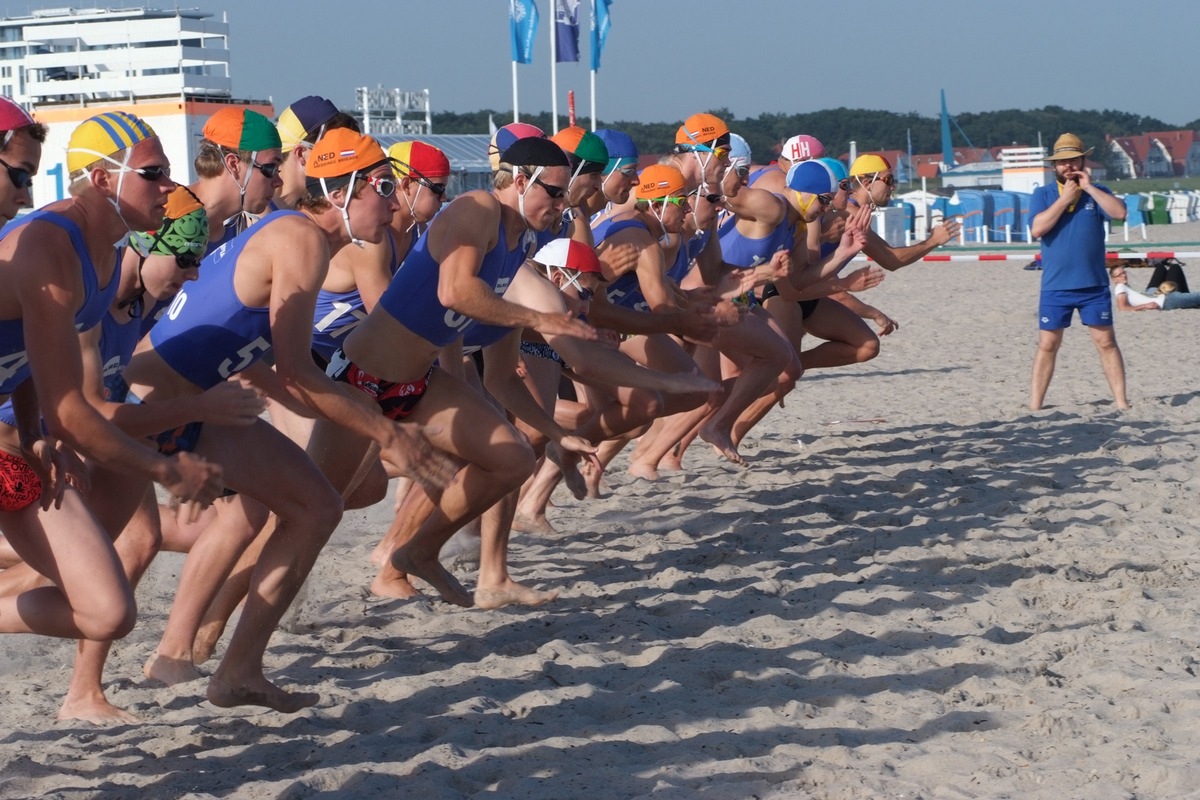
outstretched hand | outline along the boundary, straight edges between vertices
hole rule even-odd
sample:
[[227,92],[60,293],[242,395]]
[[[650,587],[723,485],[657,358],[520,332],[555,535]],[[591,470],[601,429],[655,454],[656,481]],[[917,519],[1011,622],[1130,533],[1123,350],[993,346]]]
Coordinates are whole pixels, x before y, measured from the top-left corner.
[[391,444],[381,447],[380,457],[419,485],[431,499],[437,500],[462,466],[452,457],[432,444],[427,434],[433,435],[441,432],[441,427],[397,422],[393,427],[397,437]]
[[876,287],[884,281],[886,274],[883,269],[875,265],[867,265],[852,272],[845,278],[844,291],[851,292],[861,292]]
[[207,389],[201,397],[204,404],[204,412],[203,421],[218,425],[245,426],[253,423],[265,409],[266,403],[261,393],[248,382],[239,378],[232,378]]
[[545,313],[539,314],[538,320],[532,328],[544,336],[570,336],[587,341],[595,341],[600,338],[595,328],[579,319],[569,312],[562,313]]

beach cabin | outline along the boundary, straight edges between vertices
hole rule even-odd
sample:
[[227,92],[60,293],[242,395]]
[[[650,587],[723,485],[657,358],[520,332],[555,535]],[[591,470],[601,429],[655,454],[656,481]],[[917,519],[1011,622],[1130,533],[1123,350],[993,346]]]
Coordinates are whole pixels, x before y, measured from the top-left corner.
[[902,209],[904,213],[903,229],[906,237],[906,244],[911,242],[915,233],[915,229],[916,207],[913,203],[894,199],[889,204],[890,206]]
[[1014,192],[999,190],[988,191],[993,203],[993,221],[989,231],[989,241],[998,242],[1010,242],[1019,240],[1022,232],[1019,226],[1019,203]]
[[1169,202],[1169,198],[1166,193],[1152,192],[1149,196],[1148,210],[1149,214],[1148,222],[1151,224],[1170,224]]
[[963,238],[966,243],[983,243],[988,241],[988,230],[993,227],[994,200],[991,193],[980,190],[959,189],[948,204],[947,213],[958,219],[963,228]]
[[1031,221],[1029,212],[1032,199],[1032,193],[1016,191],[1012,192],[1016,211],[1016,222],[1014,230],[1014,241],[1031,242],[1032,238],[1030,231]]

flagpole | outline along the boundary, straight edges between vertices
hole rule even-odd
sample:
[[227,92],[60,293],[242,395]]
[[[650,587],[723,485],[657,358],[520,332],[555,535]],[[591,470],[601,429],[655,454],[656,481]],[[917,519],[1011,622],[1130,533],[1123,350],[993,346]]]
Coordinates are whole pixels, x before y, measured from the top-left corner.
[[552,130],[555,135],[558,131],[557,82],[556,78],[557,62],[557,31],[558,17],[557,0],[552,0],[553,16],[550,26],[550,52],[551,74],[552,114]]
[[513,108],[513,119],[514,123],[519,122],[518,82],[517,63],[517,45],[515,21],[516,17],[516,4],[517,0],[510,0],[510,25],[512,25],[513,47],[512,74]]

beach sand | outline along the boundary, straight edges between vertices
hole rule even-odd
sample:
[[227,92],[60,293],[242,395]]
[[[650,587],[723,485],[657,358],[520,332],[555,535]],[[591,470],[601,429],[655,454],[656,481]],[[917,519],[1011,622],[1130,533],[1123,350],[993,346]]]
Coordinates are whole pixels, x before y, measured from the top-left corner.
[[[1117,333],[1127,361],[1132,412],[1115,412],[1089,337],[1078,324],[1067,332],[1045,411],[1026,411],[1039,275],[1011,262],[914,264],[864,296],[902,324],[872,363],[807,376],[742,448],[752,466],[735,470],[698,445],[685,458],[686,471],[652,484],[631,479],[618,459],[603,500],[582,504],[560,494],[551,515],[562,536],[513,535],[515,577],[563,595],[547,607],[480,612],[429,601],[382,602],[367,595],[370,551],[389,520],[391,503],[347,514],[266,656],[272,678],[321,692],[320,705],[292,716],[210,706],[201,680],[165,690],[142,679],[141,667],[161,632],[181,563],[176,555],[160,556],[138,593],[141,613],[136,631],[117,645],[107,673],[109,698],[144,718],[146,724],[105,729],[53,720],[68,679],[72,644],[24,636],[6,637],[0,655],[0,797],[305,798],[315,797],[522,798],[1180,798],[1200,789],[1200,648],[1200,484],[1196,472],[1200,427],[1200,364],[1193,355],[1196,317],[1188,312],[1121,314]],[[1130,284],[1143,287],[1149,271],[1133,271]]]

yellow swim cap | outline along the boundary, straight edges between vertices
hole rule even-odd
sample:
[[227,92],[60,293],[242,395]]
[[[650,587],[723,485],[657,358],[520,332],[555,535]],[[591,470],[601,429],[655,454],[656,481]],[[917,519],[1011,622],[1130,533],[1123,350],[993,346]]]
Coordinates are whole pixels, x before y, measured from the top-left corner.
[[69,140],[67,151],[67,173],[73,173],[105,157],[110,157],[142,141],[157,136],[152,128],[140,118],[125,112],[117,111],[93,116],[76,127]]

